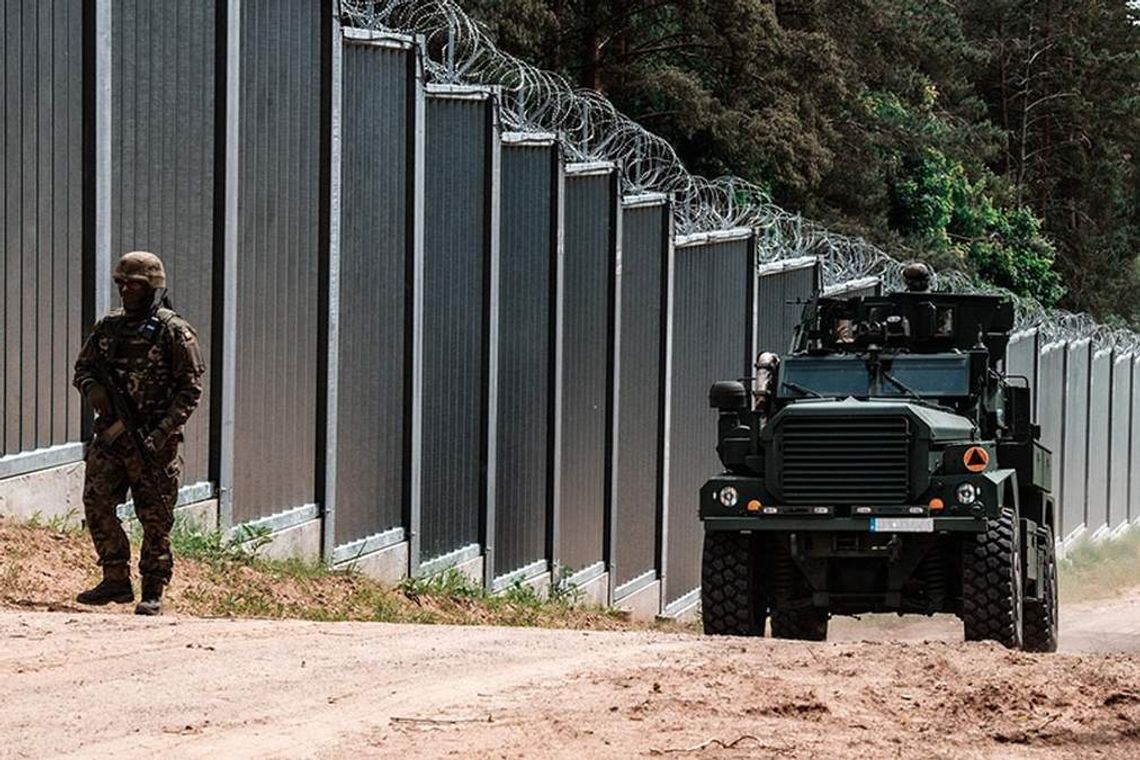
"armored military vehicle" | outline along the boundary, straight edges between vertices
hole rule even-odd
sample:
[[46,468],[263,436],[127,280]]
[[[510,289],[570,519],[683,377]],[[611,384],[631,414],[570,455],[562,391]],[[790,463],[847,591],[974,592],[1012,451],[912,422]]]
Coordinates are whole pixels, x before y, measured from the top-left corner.
[[717,450],[725,471],[707,481],[700,493],[700,517],[703,523],[702,611],[705,633],[723,635],[771,635],[778,638],[825,640],[830,616],[888,612],[916,614],[952,613],[962,618],[966,640],[990,640],[1030,651],[1055,651],[1057,642],[1056,505],[1050,490],[1051,453],[1040,444],[1027,380],[1003,373],[1005,351],[1015,318],[1011,301],[998,296],[903,292],[877,296],[811,299],[787,355],[761,354],[753,378],[717,382],[710,390],[710,403],[719,413]]

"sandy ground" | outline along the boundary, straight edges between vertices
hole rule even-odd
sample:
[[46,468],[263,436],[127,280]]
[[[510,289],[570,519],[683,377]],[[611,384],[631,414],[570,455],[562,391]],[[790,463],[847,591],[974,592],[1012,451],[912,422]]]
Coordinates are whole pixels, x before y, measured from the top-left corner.
[[917,758],[1140,758],[1140,594],[1140,589],[1120,599],[1064,608],[1063,655],[1014,654],[989,644],[964,645],[952,619],[835,621],[833,640],[823,644],[641,632],[595,632],[437,626],[158,618],[66,612],[0,611],[0,758],[80,757],[386,757],[607,758],[611,757],[846,758],[861,756]]

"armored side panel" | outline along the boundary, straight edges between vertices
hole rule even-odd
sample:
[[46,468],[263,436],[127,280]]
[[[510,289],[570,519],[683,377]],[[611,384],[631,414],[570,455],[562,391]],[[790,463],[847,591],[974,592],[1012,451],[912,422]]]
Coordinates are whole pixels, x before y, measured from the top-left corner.
[[[116,0],[112,5],[112,146],[111,259],[128,250],[151,250],[163,259],[175,308],[195,326],[207,359],[210,355],[212,331],[215,207],[215,168],[217,7],[213,0],[189,3],[178,0]],[[186,483],[208,481],[211,390],[208,372],[202,402],[187,426],[184,450]]]
[[665,597],[668,606],[699,587],[702,531],[698,517],[698,498],[700,486],[710,475],[722,470],[716,453],[717,418],[708,401],[709,387],[717,380],[734,379],[747,375],[752,363],[752,327],[754,287],[754,250],[750,235],[731,240],[695,242],[679,239],[676,250],[672,334],[672,369],[670,411]]
[[1112,380],[1112,352],[1108,350],[1095,352],[1091,365],[1088,424],[1088,454],[1085,496],[1086,500],[1085,523],[1089,532],[1095,532],[1108,524],[1108,497],[1110,466],[1110,448],[1111,436],[1110,423]]
[[1112,380],[1112,404],[1109,420],[1111,432],[1111,465],[1109,479],[1108,528],[1115,529],[1126,523],[1128,518],[1128,507],[1130,470],[1134,460],[1130,458],[1131,444],[1133,381],[1133,357],[1131,353],[1114,356]]
[[1065,416],[1065,374],[1067,350],[1065,343],[1052,343],[1042,347],[1038,363],[1038,392],[1036,398],[1036,414],[1042,429],[1040,443],[1052,452],[1052,473],[1051,492],[1062,510],[1057,515],[1058,520],[1062,520],[1063,504],[1061,500],[1061,482],[1064,469],[1065,451],[1062,446]]
[[818,260],[813,258],[802,258],[760,266],[757,288],[756,344],[758,352],[769,351],[782,354],[787,353],[792,345],[794,329],[799,323],[804,307],[803,303],[819,289],[820,275]]
[[[84,331],[82,280],[84,243],[83,21],[84,3],[74,0],[49,3],[32,0],[8,0],[0,11],[0,262],[4,274],[0,292],[0,462],[8,455],[80,441],[81,398],[70,386],[73,365]],[[82,450],[75,445],[69,458],[79,459]]]
[[547,571],[546,541],[552,510],[552,456],[553,452],[555,284],[558,248],[559,156],[553,138],[535,139],[505,135],[502,149],[499,292],[499,363],[494,577],[521,571],[522,578]]
[[882,281],[876,277],[869,277],[848,281],[825,287],[823,291],[825,296],[837,298],[846,298],[882,295]]
[[[343,50],[340,288],[335,542],[338,546],[403,528],[409,489],[410,354],[412,345],[411,294],[415,250],[412,225],[416,74],[416,49],[393,42],[346,39]],[[397,542],[402,531],[388,537]]]
[[1086,486],[1087,468],[1091,348],[1088,339],[1069,344],[1067,351],[1065,390],[1065,417],[1062,444],[1064,451],[1061,498],[1063,516],[1060,536],[1067,538],[1084,527]]
[[615,589],[638,579],[652,579],[657,568],[657,540],[661,510],[662,447],[663,441],[666,298],[671,247],[671,209],[663,197],[641,200],[631,199],[623,205],[622,224],[621,329],[620,352],[620,412],[617,455],[618,467],[617,489],[614,501],[616,528],[612,571]]
[[421,560],[437,559],[461,551],[474,554],[479,552],[481,516],[485,503],[487,440],[488,316],[488,284],[490,257],[491,154],[493,142],[493,102],[484,94],[437,94],[429,91],[426,116],[426,175],[425,179],[423,467],[422,491]]
[[[1012,335],[1007,348],[1005,363],[1005,371],[1010,383],[1017,386],[1027,385],[1033,398],[1037,397],[1037,381],[1039,352],[1038,348],[1039,338],[1037,330],[1031,330]],[[1031,414],[1035,414],[1035,410],[1031,410]]]
[[238,245],[236,267],[236,353],[233,515],[238,523],[315,503],[319,303],[319,184],[321,96],[320,4],[298,0],[243,0],[240,5],[240,107],[238,187]]
[[614,170],[607,165],[593,170],[568,167],[565,190],[565,226],[562,389],[561,409],[560,510],[558,533],[557,560],[569,574],[598,566],[604,559],[610,455],[613,394],[609,365],[612,352],[614,316],[612,310],[617,249],[617,191]]

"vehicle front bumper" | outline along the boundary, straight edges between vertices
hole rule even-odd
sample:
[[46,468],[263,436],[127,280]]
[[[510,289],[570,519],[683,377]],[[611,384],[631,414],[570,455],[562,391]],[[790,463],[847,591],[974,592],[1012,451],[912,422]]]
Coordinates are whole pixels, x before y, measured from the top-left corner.
[[[872,521],[897,519],[905,521],[932,520],[931,529],[911,532],[983,532],[987,525],[987,518],[994,517],[1000,506],[996,484],[984,475],[972,479],[982,484],[977,501],[968,505],[959,504],[946,497],[942,509],[932,509],[927,493],[921,503],[887,506],[866,505],[857,507],[825,505],[791,507],[779,504],[761,478],[739,476],[726,473],[709,480],[701,490],[699,515],[707,531],[789,531],[884,532],[883,527],[873,528]],[[932,492],[951,494],[964,476],[932,478]],[[719,499],[720,490],[731,485],[738,495],[735,504],[725,504]]]
[[[803,518],[761,517],[744,517],[707,517],[703,519],[704,529],[710,532],[773,531],[852,532],[871,533],[871,517],[842,518],[838,517],[807,517]],[[951,532],[976,533],[986,530],[986,520],[970,517],[933,517],[933,531],[913,533],[917,535]]]

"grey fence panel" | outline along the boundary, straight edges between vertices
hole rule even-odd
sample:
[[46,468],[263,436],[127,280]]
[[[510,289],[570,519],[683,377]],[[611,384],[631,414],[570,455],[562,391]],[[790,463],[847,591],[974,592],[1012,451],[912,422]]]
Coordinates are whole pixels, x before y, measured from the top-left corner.
[[[1030,391],[1031,401],[1036,398],[1038,392],[1037,387],[1038,360],[1039,354],[1039,333],[1035,330],[1015,334],[1011,339],[1008,345],[1004,362],[1004,367],[1007,377],[1023,377]],[[1035,410],[1031,404],[1030,414],[1036,420]],[[1020,382],[1015,379],[1011,383],[1016,385]]]
[[[129,250],[151,250],[163,259],[175,308],[195,326],[205,355],[210,357],[213,299],[216,94],[215,90],[216,4],[213,0],[190,3],[173,0],[115,0],[112,11],[112,192],[111,209],[112,259]],[[209,479],[209,431],[211,392],[208,372],[202,402],[187,426],[184,450],[186,482],[192,483]],[[155,39],[161,35],[164,43],[156,46]]]
[[1091,353],[1089,340],[1082,340],[1069,345],[1067,349],[1065,393],[1065,414],[1062,444],[1064,459],[1062,478],[1061,502],[1063,515],[1061,537],[1068,537],[1084,524],[1086,508],[1085,501],[1086,489],[1089,417],[1088,411]]
[[818,263],[813,259],[804,259],[781,264],[761,266],[757,289],[756,343],[758,352],[770,351],[783,354],[789,350],[792,342],[794,329],[799,323],[804,307],[801,302],[811,296],[819,287],[820,272]]
[[[1042,347],[1037,366],[1037,391],[1035,413],[1041,422],[1041,444],[1053,454],[1052,479],[1050,489],[1058,506],[1064,508],[1061,499],[1061,475],[1064,471],[1065,451],[1060,447],[1065,428],[1065,363],[1066,351],[1064,343],[1052,343]],[[1057,520],[1063,516],[1058,511]]]
[[574,573],[604,560],[607,484],[609,476],[609,433],[612,416],[612,385],[608,370],[613,336],[612,307],[616,249],[616,186],[613,172],[567,175],[565,189],[564,272],[561,459],[557,561]]
[[753,342],[750,328],[753,315],[754,249],[748,238],[729,242],[680,246],[675,250],[669,448],[665,597],[667,603],[677,600],[699,587],[702,532],[698,516],[698,493],[705,480],[723,469],[716,454],[717,416],[708,403],[708,389],[717,380],[736,379],[750,372]]
[[234,470],[234,519],[242,522],[315,502],[319,337],[319,187],[321,92],[320,4],[301,0],[242,0],[240,26],[238,230],[235,415]]
[[1109,479],[1108,527],[1114,529],[1125,523],[1128,517],[1129,481],[1132,463],[1131,454],[1132,403],[1133,391],[1133,354],[1124,354],[1114,357],[1112,381],[1112,405],[1110,415],[1111,441],[1111,465]]
[[83,152],[83,4],[77,0],[49,3],[26,0],[8,0],[0,10],[0,213],[0,265],[3,269],[0,302],[0,456],[80,440],[81,400],[70,385],[71,371],[84,329],[82,287],[84,157]]
[[616,527],[613,567],[615,587],[657,570],[657,540],[661,510],[662,443],[664,408],[665,299],[670,251],[670,206],[663,201],[623,207],[622,220],[622,245],[619,415],[617,488],[614,499]]
[[480,542],[481,513],[485,505],[487,349],[487,287],[490,233],[489,222],[492,101],[428,95],[426,118],[426,153],[425,202],[423,448],[421,554],[426,561]]
[[342,165],[338,392],[335,544],[340,545],[402,526],[408,494],[408,402],[411,337],[409,316],[413,246],[411,211],[413,184],[415,57],[414,49],[345,41],[343,59]]
[[1137,464],[1140,459],[1140,357],[1136,357],[1133,362],[1133,370],[1130,451],[1129,452],[1128,519],[1132,522],[1140,522],[1140,470],[1140,465]]
[[499,287],[499,356],[495,544],[493,573],[496,577],[544,561],[552,497],[552,482],[554,358],[554,282],[557,252],[558,150],[554,144],[506,144],[502,147]]
[[1112,380],[1112,352],[1107,350],[1096,352],[1092,359],[1089,391],[1088,425],[1088,453],[1085,498],[1085,523],[1089,531],[1095,531],[1108,524],[1108,496],[1110,465],[1110,447],[1111,437],[1110,424]]

